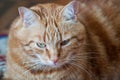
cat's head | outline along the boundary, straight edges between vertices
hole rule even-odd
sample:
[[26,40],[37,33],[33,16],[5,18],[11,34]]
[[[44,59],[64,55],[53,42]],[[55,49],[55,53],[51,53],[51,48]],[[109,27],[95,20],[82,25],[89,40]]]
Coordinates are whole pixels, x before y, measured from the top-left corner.
[[84,26],[80,22],[78,17],[79,7],[79,2],[77,1],[73,1],[71,2],[65,6],[61,6],[54,4],[46,4],[42,5],[40,4],[35,6],[30,9],[23,7],[19,7],[20,20],[22,24],[21,25],[21,26],[17,32],[17,35],[19,39],[21,44],[24,49],[25,54],[29,56],[29,60],[25,62],[30,62],[36,64],[37,66],[39,65],[43,65],[51,67],[59,67],[63,65],[80,60],[80,59],[77,60],[78,56],[82,55],[84,53],[83,49],[83,45],[85,42],[85,38],[86,38],[85,34],[85,30]]

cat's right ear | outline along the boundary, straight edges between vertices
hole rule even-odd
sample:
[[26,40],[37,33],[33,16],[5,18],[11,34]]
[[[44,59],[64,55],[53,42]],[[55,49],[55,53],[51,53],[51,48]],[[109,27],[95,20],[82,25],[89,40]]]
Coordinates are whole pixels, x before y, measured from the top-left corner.
[[25,7],[19,7],[18,9],[20,17],[21,19],[22,17],[22,20],[26,27],[27,26],[31,26],[33,23],[34,25],[34,23],[37,18],[37,17],[36,13],[29,9]]

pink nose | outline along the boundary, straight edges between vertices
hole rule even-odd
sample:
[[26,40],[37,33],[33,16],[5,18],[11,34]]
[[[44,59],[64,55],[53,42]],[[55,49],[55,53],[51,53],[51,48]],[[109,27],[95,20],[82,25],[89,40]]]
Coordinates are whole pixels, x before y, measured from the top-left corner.
[[52,60],[55,65],[58,61],[58,58],[54,58],[56,59],[52,59]]

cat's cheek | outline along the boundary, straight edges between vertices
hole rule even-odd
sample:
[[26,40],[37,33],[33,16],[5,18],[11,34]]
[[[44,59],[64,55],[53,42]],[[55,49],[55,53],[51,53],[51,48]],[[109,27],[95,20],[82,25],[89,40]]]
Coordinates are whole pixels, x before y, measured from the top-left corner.
[[41,60],[41,65],[52,66],[54,66],[54,63],[53,62],[48,60],[49,61]]
[[40,64],[42,65],[51,66],[55,66],[54,62],[53,62],[47,58],[45,57],[47,56],[43,55],[36,54],[37,59],[40,60]]
[[45,57],[41,55],[40,55],[37,53],[35,53],[36,58],[40,61],[40,64],[44,65],[45,63],[45,62],[42,57]]

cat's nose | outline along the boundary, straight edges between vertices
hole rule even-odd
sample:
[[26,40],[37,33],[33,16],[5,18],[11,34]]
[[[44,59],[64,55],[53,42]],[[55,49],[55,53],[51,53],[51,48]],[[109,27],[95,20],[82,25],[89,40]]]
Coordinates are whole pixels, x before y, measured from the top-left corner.
[[58,58],[54,58],[56,59],[52,59],[52,61],[55,65],[58,61]]

